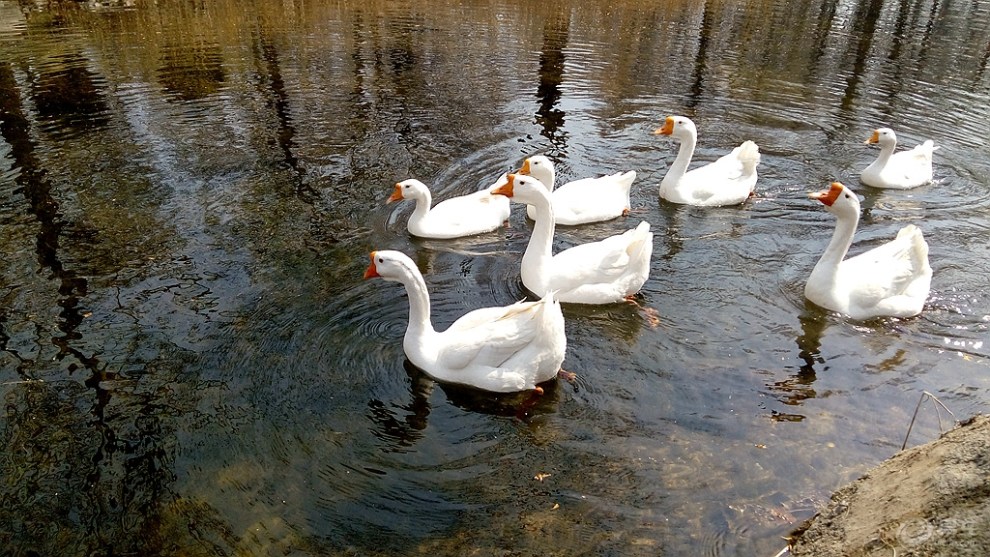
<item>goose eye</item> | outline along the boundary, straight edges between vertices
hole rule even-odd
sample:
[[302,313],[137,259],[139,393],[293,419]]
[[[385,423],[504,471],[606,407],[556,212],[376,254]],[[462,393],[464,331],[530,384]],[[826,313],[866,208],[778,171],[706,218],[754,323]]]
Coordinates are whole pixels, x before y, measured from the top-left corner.
[[846,199],[850,198],[850,196],[847,192],[847,194],[845,194],[845,198],[848,198]]
[[384,259],[380,257],[379,259],[378,257],[378,262],[380,263],[384,263]]

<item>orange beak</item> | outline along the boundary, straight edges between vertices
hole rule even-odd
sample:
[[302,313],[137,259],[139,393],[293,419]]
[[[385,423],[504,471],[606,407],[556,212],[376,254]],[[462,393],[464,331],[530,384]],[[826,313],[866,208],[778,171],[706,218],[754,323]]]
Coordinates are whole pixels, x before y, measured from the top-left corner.
[[514,181],[516,176],[515,174],[509,174],[507,177],[507,182],[499,187],[491,191],[493,194],[502,195],[511,198],[513,194]]
[[655,130],[654,135],[671,135],[673,131],[674,123],[674,118],[668,116],[665,121],[662,127]]
[[809,197],[820,201],[827,206],[831,206],[838,198],[842,193],[844,186],[838,182],[833,182],[830,186],[829,190],[826,190],[810,194]]
[[379,277],[375,263],[376,252],[372,251],[370,255],[370,259],[371,261],[369,266],[366,270],[363,276],[365,280],[370,278]]
[[867,144],[871,144],[878,143],[879,141],[879,134],[875,129],[872,134],[864,143]]
[[396,183],[393,191],[389,198],[387,199],[387,203],[391,203],[403,199],[402,190],[401,184]]
[[523,164],[521,168],[515,173],[519,174],[530,175],[530,164],[529,159],[525,159]]

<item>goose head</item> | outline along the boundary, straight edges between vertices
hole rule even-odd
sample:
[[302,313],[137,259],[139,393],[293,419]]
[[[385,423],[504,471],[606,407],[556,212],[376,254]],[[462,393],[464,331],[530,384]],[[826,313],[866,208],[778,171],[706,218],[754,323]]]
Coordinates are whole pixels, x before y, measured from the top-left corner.
[[400,252],[391,250],[381,250],[371,252],[370,257],[370,264],[363,275],[365,280],[372,278],[379,277],[387,280],[401,282],[404,278],[415,274],[417,271],[415,264],[408,256]]
[[686,117],[673,115],[666,118],[662,127],[655,130],[654,134],[659,135],[666,135],[674,137],[678,139],[683,139],[697,136],[697,132],[696,127],[692,120]]
[[518,174],[532,176],[548,187],[552,187],[555,180],[555,169],[551,160],[547,157],[543,155],[535,155],[524,160],[522,167],[515,173]]
[[409,179],[395,184],[393,192],[386,202],[389,203],[405,199],[411,199],[416,200],[429,198],[429,191],[426,185],[420,181],[415,179]]
[[893,130],[889,128],[883,127],[874,130],[869,138],[864,142],[867,144],[880,144],[882,147],[890,145],[896,145],[896,136]]
[[809,194],[810,199],[816,199],[825,205],[826,209],[838,217],[853,217],[858,218],[860,207],[860,203],[856,194],[839,182],[832,182],[829,189]]
[[546,186],[540,181],[534,177],[518,174],[508,174],[507,183],[492,191],[492,194],[503,195],[519,203],[536,204],[549,204],[550,198]]

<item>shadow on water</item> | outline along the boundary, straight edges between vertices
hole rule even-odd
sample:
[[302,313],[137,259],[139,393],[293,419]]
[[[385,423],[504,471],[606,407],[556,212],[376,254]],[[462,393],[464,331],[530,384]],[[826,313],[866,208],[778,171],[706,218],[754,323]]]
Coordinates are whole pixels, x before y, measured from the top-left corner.
[[559,378],[540,384],[544,391],[541,395],[530,391],[517,393],[492,393],[460,385],[437,382],[405,359],[403,366],[410,380],[409,403],[393,407],[380,400],[370,400],[367,405],[369,417],[375,425],[375,435],[390,446],[390,451],[402,452],[414,446],[424,435],[432,408],[430,401],[437,387],[443,392],[446,402],[464,411],[501,417],[514,418],[525,422],[544,415],[556,413],[559,403],[560,391]]

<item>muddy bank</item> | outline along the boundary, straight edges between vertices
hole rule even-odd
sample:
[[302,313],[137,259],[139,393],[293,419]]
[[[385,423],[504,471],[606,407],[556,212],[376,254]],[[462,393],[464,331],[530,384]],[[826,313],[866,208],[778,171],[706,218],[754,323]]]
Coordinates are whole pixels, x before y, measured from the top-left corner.
[[828,506],[793,534],[790,555],[822,557],[925,556],[942,555],[984,557],[990,554],[990,417],[981,415],[970,419],[930,443],[902,451],[873,469],[860,479],[834,493]]

